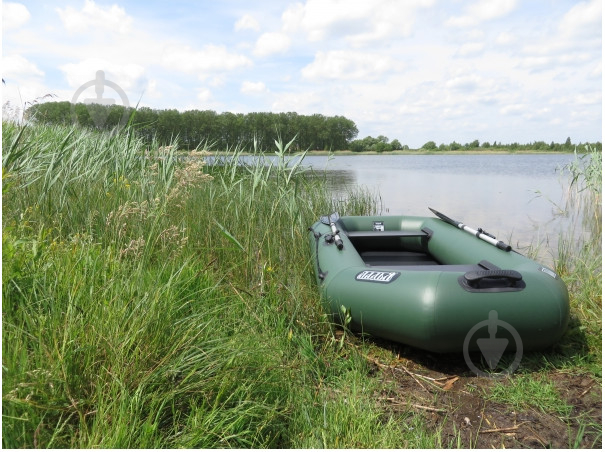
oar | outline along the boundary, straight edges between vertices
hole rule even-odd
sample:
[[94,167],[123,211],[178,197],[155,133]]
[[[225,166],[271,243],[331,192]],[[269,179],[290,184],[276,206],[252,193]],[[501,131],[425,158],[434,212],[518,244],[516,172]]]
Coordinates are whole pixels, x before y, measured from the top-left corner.
[[332,235],[334,238],[334,242],[339,250],[343,249],[343,244],[342,240],[339,235],[339,231],[336,227],[335,223],[338,221],[339,217],[338,213],[334,212],[329,216],[320,216],[320,220],[322,223],[330,226],[332,231]]
[[438,217],[442,220],[479,238],[495,246],[500,249],[509,252],[513,248],[509,245],[508,245],[503,242],[496,239],[493,235],[489,234],[481,229],[477,230],[473,229],[461,222],[454,220],[435,210],[429,207],[430,210]]

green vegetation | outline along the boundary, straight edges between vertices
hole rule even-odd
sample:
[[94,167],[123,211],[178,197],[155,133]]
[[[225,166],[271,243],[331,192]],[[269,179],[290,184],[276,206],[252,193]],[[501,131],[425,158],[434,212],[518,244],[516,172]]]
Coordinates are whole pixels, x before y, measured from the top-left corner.
[[[353,120],[340,116],[327,117],[321,114],[301,115],[294,112],[282,113],[255,112],[246,114],[220,113],[210,110],[192,110],[181,112],[175,109],[158,110],[144,107],[137,109],[133,126],[136,131],[136,136],[149,145],[155,140],[162,146],[173,144],[178,138],[179,146],[185,150],[192,150],[201,142],[213,143],[213,148],[223,151],[236,144],[246,149],[253,147],[266,152],[272,152],[275,135],[282,136],[287,141],[296,136],[296,140],[289,152],[300,152],[305,150],[367,152],[411,151],[409,146],[401,143],[398,139],[389,140],[385,135],[356,139],[359,130]],[[134,109],[118,105],[82,104],[73,105],[68,102],[41,102],[52,96],[48,95],[38,101],[34,101],[25,112],[25,118],[39,123],[68,125],[75,122],[84,127],[110,131],[119,125],[124,125]],[[573,144],[568,136],[564,143],[537,141],[528,144],[491,142],[480,143],[477,139],[463,145],[454,141],[448,144],[438,144],[434,141],[429,141],[416,151],[429,153],[465,151],[484,152],[573,152],[578,146],[582,148],[583,144]],[[601,143],[585,143],[596,150],[601,150]]]
[[[177,137],[181,147],[188,150],[193,149],[202,141],[213,143],[215,148],[225,150],[237,143],[246,148],[254,146],[258,149],[269,151],[273,148],[275,135],[279,135],[289,140],[296,135],[297,139],[291,150],[298,151],[306,149],[335,150],[347,149],[348,143],[359,133],[353,121],[342,116],[327,117],[321,114],[307,115],[300,115],[294,112],[284,113],[269,113],[257,112],[245,114],[237,114],[226,112],[218,114],[211,110],[192,110],[180,112],[175,109],[159,110],[142,107],[137,110],[134,125],[136,135],[148,144],[156,140],[163,145],[171,145]],[[43,123],[68,125],[74,122],[86,127],[107,130],[113,130],[116,126],[124,124],[134,109],[117,105],[107,106],[96,104],[72,104],[68,102],[46,102],[33,104],[26,112],[26,117]]]
[[[435,389],[438,380],[400,369],[400,384],[374,356],[397,363],[399,352],[333,329],[319,304],[308,249],[307,228],[319,215],[335,210],[322,175],[311,178],[289,154],[296,144],[277,140],[273,165],[254,159],[246,167],[236,164],[245,147],[234,147],[220,165],[204,166],[205,149],[198,148],[184,156],[175,145],[143,137],[132,126],[113,133],[67,125],[3,123],[2,346],[3,447],[157,448],[272,447],[307,448],[429,448],[473,444],[489,435],[474,434],[472,442],[466,444],[458,414],[468,415],[451,401],[431,413],[430,406],[456,390]],[[512,377],[513,396],[495,386],[476,396],[522,410],[540,407],[569,421],[567,404],[553,385],[546,385],[543,401],[530,394],[550,373],[583,374],[599,381],[601,356],[601,174],[600,151],[581,156],[573,168],[576,191],[567,208],[581,208],[594,229],[585,241],[563,244],[557,269],[571,288],[573,325],[561,344],[551,352],[530,357],[519,374]],[[340,214],[372,214],[377,201],[365,191],[355,191],[337,205]],[[581,445],[584,435],[600,428],[589,418],[571,434],[570,445]],[[425,413],[443,416],[435,423]],[[444,436],[454,424],[454,437]],[[403,382],[406,390],[395,396]]]
[[542,374],[535,377],[525,374],[503,382],[498,381],[489,391],[486,391],[486,399],[507,404],[517,410],[522,410],[529,407],[534,407],[544,413],[553,413],[562,416],[568,416],[571,412],[572,407],[568,405],[561,398],[554,383],[550,381],[547,376]]
[[571,327],[567,334],[570,338],[587,344],[587,355],[582,357],[594,366],[594,372],[601,376],[602,370],[602,153],[588,146],[582,156],[576,155],[576,159],[567,167],[573,177],[568,200],[562,211],[574,220],[575,228],[583,232],[579,241],[577,231],[570,230],[567,236],[559,237],[558,254],[556,261],[556,269],[565,281],[570,292],[570,301],[572,309]]
[[376,138],[369,136],[363,139],[351,141],[349,147],[352,152],[376,152],[380,153],[384,152],[388,152],[396,150],[409,150],[409,146],[403,146],[396,138],[390,142],[386,136],[381,135]]
[[[387,447],[408,437],[393,418],[383,416],[373,396],[377,383],[367,378],[367,363],[347,345],[338,343],[318,303],[307,250],[306,229],[319,213],[332,210],[321,176],[307,183],[296,165],[288,166],[288,145],[278,144],[276,165],[255,164],[240,169],[236,157],[207,173],[199,149],[179,163],[176,147],[148,147],[128,130],[115,135],[67,126],[25,126],[3,123],[3,447]],[[364,193],[339,208],[351,214],[370,214],[372,205]]]
[[[555,143],[553,140],[550,144],[543,141],[535,141],[531,143],[523,144],[516,142],[505,144],[495,141],[492,143],[486,142],[480,143],[477,139],[469,143],[461,144],[454,141],[448,144],[443,143],[438,145],[433,141],[429,141],[422,146],[420,150],[427,151],[443,152],[460,151],[474,151],[478,152],[483,151],[531,152],[573,152],[578,147],[572,144],[569,136],[564,143]],[[580,144],[578,146],[592,146],[593,149],[601,150],[601,142]]]

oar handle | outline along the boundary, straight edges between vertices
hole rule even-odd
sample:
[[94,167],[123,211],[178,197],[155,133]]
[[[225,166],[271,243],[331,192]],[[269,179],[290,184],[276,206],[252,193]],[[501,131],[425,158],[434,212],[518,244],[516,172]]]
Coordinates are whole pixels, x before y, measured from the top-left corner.
[[339,231],[336,227],[335,223],[331,221],[330,226],[333,234],[334,240],[335,243],[338,249],[341,250],[343,249],[343,242],[339,235]]
[[326,225],[329,225],[331,229],[333,238],[338,250],[343,250],[343,242],[339,235],[339,231],[336,227],[336,223],[339,219],[339,214],[336,212],[332,213],[332,214],[320,217],[320,222]]
[[496,247],[507,252],[510,252],[512,249],[513,248],[509,245],[501,241],[498,241],[496,245]]

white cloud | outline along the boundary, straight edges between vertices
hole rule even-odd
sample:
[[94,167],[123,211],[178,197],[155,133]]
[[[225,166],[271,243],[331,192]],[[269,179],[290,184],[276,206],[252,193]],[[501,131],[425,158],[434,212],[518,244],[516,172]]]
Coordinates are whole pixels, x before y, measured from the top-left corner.
[[603,62],[599,61],[598,62],[594,64],[592,68],[589,72],[589,76],[592,78],[601,80],[602,74],[602,63]]
[[583,70],[590,76],[594,73],[594,63],[601,65],[602,44],[601,31],[601,18],[602,12],[601,1],[593,1],[587,2],[581,2],[571,7],[555,26],[548,28],[537,37],[526,41],[519,51],[520,58],[518,66],[534,72],[543,71],[555,72],[559,76],[570,71]]
[[516,104],[512,104],[506,105],[500,109],[500,113],[506,115],[518,115],[526,111],[528,106],[522,103],[514,103]]
[[294,111],[300,114],[309,114],[322,113],[322,106],[324,103],[325,97],[321,94],[313,90],[305,91],[299,90],[297,91],[280,93],[275,99],[271,106],[271,111],[280,112],[289,112]]
[[330,51],[326,52],[320,51],[315,56],[314,61],[310,64],[302,69],[302,74],[304,78],[313,80],[320,79],[341,79],[345,80],[358,79],[363,79],[365,80],[375,78],[387,72],[400,67],[400,63],[388,56],[351,51]]
[[395,0],[383,0],[370,2],[359,0],[355,1],[345,0],[307,0],[305,4],[297,3],[286,10],[282,15],[283,31],[291,33],[305,32],[309,41],[314,42],[336,37],[343,37],[354,45],[363,45],[393,36],[401,37],[410,35],[416,20],[416,11],[433,5],[433,0],[407,0],[403,2]]
[[496,44],[505,46],[508,45],[512,44],[517,41],[516,40],[516,36],[509,32],[502,32],[500,33],[499,33],[495,40]]
[[198,90],[197,99],[205,103],[211,100],[212,98],[212,94],[210,90],[206,88],[203,88]]
[[244,81],[241,85],[240,91],[245,94],[260,94],[267,93],[268,91],[265,84],[262,82],[258,82]]
[[244,30],[260,31],[260,26],[257,20],[249,14],[245,14],[235,23],[234,28],[235,31],[246,31]]
[[254,55],[264,57],[272,54],[285,52],[290,46],[291,40],[286,34],[277,32],[269,32],[261,35],[257,41],[253,52]]
[[10,55],[4,56],[3,54],[2,61],[2,78],[12,78],[17,79],[23,77],[29,78],[32,77],[39,77],[44,76],[44,72],[39,69],[35,64],[20,55]]
[[97,6],[95,2],[91,0],[85,0],[85,4],[81,10],[77,10],[70,6],[65,7],[64,9],[58,8],[56,10],[65,28],[68,32],[79,33],[88,33],[101,30],[123,33],[129,32],[131,30],[133,19],[126,14],[125,10],[116,4],[106,7]]
[[445,84],[446,88],[454,90],[469,92],[467,91],[473,91],[478,88],[481,82],[481,78],[474,74],[469,75],[463,75],[457,76],[449,80]]
[[560,32],[566,35],[574,35],[593,34],[601,31],[602,21],[602,4],[601,0],[592,0],[578,3],[571,8],[564,16],[559,24],[559,28]]
[[484,42],[469,42],[460,46],[455,54],[457,55],[466,57],[467,56],[475,56],[479,54],[484,50],[485,46]]
[[252,62],[246,56],[228,51],[225,46],[207,45],[200,50],[193,49],[189,46],[173,45],[169,45],[164,48],[163,54],[160,59],[161,64],[165,67],[173,70],[197,75],[200,79],[204,79],[212,73],[216,72],[232,70],[243,67],[251,66]]
[[602,96],[601,92],[595,91],[596,92],[581,93],[575,96],[574,100],[576,105],[597,105],[601,104],[602,100]]
[[446,21],[446,25],[457,27],[464,27],[475,26],[483,22],[505,16],[517,7],[517,0],[492,0],[488,1],[480,0],[468,6],[465,10],[465,14],[461,16],[455,16],[450,18]]
[[30,19],[31,15],[29,11],[25,5],[19,3],[7,2],[3,2],[2,7],[2,26],[4,31],[16,29],[25,24]]
[[98,58],[88,58],[77,63],[69,63],[59,66],[64,73],[70,87],[77,88],[89,81],[95,79],[97,71],[102,70],[105,72],[105,79],[117,84],[123,91],[134,90],[141,90],[147,87],[147,81],[145,77],[145,67],[135,63],[121,64],[109,60]]

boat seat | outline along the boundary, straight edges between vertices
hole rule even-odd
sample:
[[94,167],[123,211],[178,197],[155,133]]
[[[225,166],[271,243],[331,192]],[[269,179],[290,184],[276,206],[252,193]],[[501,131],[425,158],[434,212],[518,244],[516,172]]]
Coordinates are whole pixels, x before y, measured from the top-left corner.
[[457,265],[453,264],[413,264],[409,265],[383,265],[379,266],[381,270],[401,271],[410,272],[416,271],[421,272],[433,271],[444,272],[449,272],[464,273],[482,270],[481,266],[469,264],[461,264]]
[[345,231],[349,238],[379,238],[414,237],[426,237],[430,235],[427,232],[421,231],[413,231],[411,232],[403,231]]

